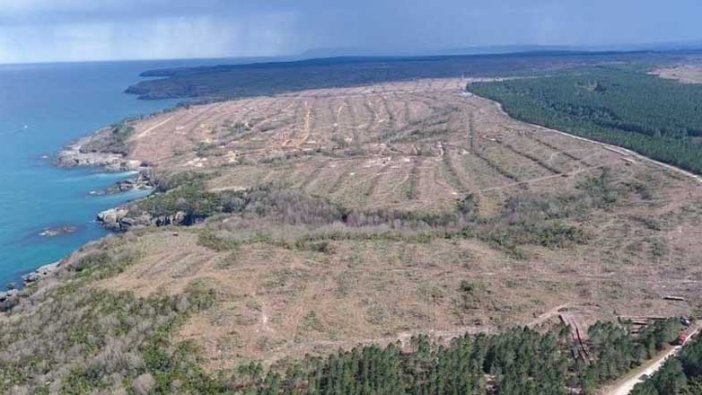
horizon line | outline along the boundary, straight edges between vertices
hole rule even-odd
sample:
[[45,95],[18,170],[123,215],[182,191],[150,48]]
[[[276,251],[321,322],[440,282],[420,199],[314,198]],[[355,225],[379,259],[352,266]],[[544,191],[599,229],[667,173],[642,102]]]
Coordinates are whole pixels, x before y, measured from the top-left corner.
[[[477,46],[458,48],[410,50],[401,50],[394,53],[388,50],[380,50],[357,48],[312,48],[296,54],[264,55],[241,55],[202,57],[173,57],[151,58],[113,59],[57,60],[52,60],[32,62],[0,62],[0,66],[47,65],[91,63],[135,63],[139,62],[217,60],[240,59],[262,60],[267,59],[287,59],[283,61],[300,61],[320,59],[347,58],[417,58],[437,56],[472,56],[526,54],[534,53],[616,53],[657,52],[673,52],[696,51],[702,50],[702,39],[676,42],[651,42],[630,44],[585,45],[555,44],[506,44]],[[331,52],[339,50],[338,54],[323,55],[325,51]],[[498,51],[499,48],[515,50]],[[525,49],[519,51],[520,46]],[[313,54],[320,51],[320,55]]]

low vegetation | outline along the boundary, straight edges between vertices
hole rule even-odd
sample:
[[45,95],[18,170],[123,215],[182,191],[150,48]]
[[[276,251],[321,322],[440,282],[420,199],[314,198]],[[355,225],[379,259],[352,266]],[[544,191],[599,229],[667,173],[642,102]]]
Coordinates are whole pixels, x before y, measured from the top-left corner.
[[[527,194],[509,199],[499,214],[491,217],[479,216],[476,196],[469,195],[458,201],[452,211],[434,212],[387,210],[353,210],[321,198],[271,185],[266,185],[242,191],[209,192],[205,189],[203,176],[181,175],[171,180],[164,180],[162,185],[171,185],[165,192],[140,201],[131,207],[131,216],[146,214],[156,218],[172,217],[179,212],[183,214],[182,225],[192,225],[218,214],[253,216],[279,224],[316,226],[342,224],[348,228],[349,232],[316,233],[301,237],[298,243],[328,239],[384,237],[376,231],[381,227],[398,231],[421,231],[420,237],[460,237],[477,238],[518,256],[522,255],[518,247],[522,245],[538,245],[551,248],[561,248],[587,242],[587,232],[567,222],[594,209],[607,207],[615,203],[620,196],[630,192],[629,188],[615,184],[608,170],[604,169],[599,176],[587,178],[580,183],[576,193],[547,196]],[[208,234],[202,238],[202,244],[216,247],[219,243],[214,235]],[[360,230],[367,229],[373,232],[364,237]],[[384,235],[397,238],[397,232]],[[418,235],[404,235],[413,239]]]
[[128,153],[127,141],[134,131],[134,128],[126,121],[113,125],[102,133],[103,135],[98,139],[92,139],[81,147],[81,151],[86,152],[98,152],[113,153],[123,155],[127,155]]
[[[12,312],[8,321],[0,322],[0,390],[4,393],[117,393],[121,391],[137,394],[195,393],[202,394],[453,394],[565,394],[575,386],[581,387],[584,394],[593,394],[595,387],[624,373],[648,357],[648,348],[670,340],[672,320],[658,323],[637,337],[630,334],[625,326],[609,323],[598,323],[590,328],[590,350],[593,360],[585,361],[572,357],[570,328],[562,326],[545,333],[516,328],[497,335],[460,336],[446,345],[435,343],[425,336],[414,336],[406,346],[393,343],[383,347],[372,345],[339,352],[327,357],[311,357],[268,368],[256,362],[245,363],[230,371],[223,371],[214,376],[203,371],[198,362],[198,351],[191,342],[172,342],[172,335],[191,313],[208,309],[216,302],[215,291],[202,281],[192,283],[181,296],[136,297],[128,292],[115,292],[91,289],[90,283],[114,270],[122,270],[130,265],[130,257],[95,253],[84,256],[66,274],[62,285],[25,291],[28,295]],[[695,346],[680,357],[690,373],[697,371],[692,359],[699,347]],[[313,326],[321,325],[315,315],[309,314],[304,321]],[[221,241],[214,242],[211,235],[199,239],[219,248]],[[475,286],[465,283],[466,292],[472,292]]]
[[37,289],[31,288],[24,291],[25,297],[11,312],[7,320],[0,321],[0,392],[12,394],[47,394],[52,393],[75,394],[99,392],[114,393],[127,389],[132,393],[171,393],[176,390],[193,393],[208,388],[210,381],[195,362],[197,354],[190,344],[171,344],[169,338],[174,329],[191,313],[208,307],[214,300],[212,292],[203,284],[194,284],[182,295],[177,297],[157,296],[139,299],[128,292],[113,292],[91,289],[90,284],[130,265],[133,260],[130,256],[111,256],[103,252],[86,255],[69,268],[63,283]]

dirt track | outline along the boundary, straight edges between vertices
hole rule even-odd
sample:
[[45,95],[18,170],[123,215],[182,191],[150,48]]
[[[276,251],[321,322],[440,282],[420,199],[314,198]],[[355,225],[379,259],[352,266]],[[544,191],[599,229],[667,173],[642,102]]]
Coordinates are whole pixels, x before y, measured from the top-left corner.
[[[603,390],[604,395],[628,395],[638,383],[642,382],[648,377],[652,375],[659,370],[668,359],[678,354],[682,350],[683,346],[675,346],[666,350],[665,350],[652,359],[628,374],[616,383]],[[698,322],[695,326],[693,337],[701,331],[702,327],[702,323]]]
[[643,382],[645,378],[653,374],[660,369],[667,359],[677,354],[681,348],[680,346],[676,346],[663,352],[647,363],[636,369],[627,375],[623,382],[614,385],[614,388],[607,390],[606,395],[628,395],[638,383]]

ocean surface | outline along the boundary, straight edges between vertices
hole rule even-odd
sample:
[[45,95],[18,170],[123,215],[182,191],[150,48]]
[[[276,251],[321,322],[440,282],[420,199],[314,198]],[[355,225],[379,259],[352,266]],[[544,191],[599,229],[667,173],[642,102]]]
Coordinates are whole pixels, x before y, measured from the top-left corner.
[[[139,72],[155,68],[215,64],[222,64],[222,60],[110,62],[22,65],[0,65],[0,292],[12,281],[20,285],[22,275],[42,265],[57,261],[88,241],[97,239],[107,234],[94,221],[96,213],[140,196],[144,192],[131,192],[109,196],[90,196],[91,191],[102,189],[125,177],[129,174],[106,174],[97,169],[62,169],[52,166],[52,157],[65,145],[102,127],[129,117],[155,112],[175,105],[177,101],[142,101],[123,93],[124,89],[140,79]],[[65,225],[78,227],[74,233],[53,237],[46,237],[38,235],[46,228]]]

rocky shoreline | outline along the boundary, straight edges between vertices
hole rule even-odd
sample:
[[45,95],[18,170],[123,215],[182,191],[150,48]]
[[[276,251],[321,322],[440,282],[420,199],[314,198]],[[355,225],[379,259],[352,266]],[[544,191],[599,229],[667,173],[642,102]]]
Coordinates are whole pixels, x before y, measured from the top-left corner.
[[151,173],[149,168],[142,168],[135,176],[125,180],[121,180],[116,182],[112,185],[102,190],[90,191],[90,195],[95,196],[100,196],[111,195],[128,192],[132,190],[145,190],[152,189],[154,186],[151,177]]
[[59,268],[63,261],[61,260],[56,262],[42,266],[31,272],[27,274],[22,276],[23,281],[25,286],[29,285],[38,281],[48,276],[54,272]]
[[[128,159],[126,155],[121,153],[84,149],[88,145],[109,137],[110,128],[105,128],[91,135],[82,138],[70,144],[60,151],[54,163],[58,166],[64,168],[87,167],[94,167],[103,169],[108,172],[115,172],[138,171],[135,176],[125,180],[120,180],[113,185],[101,191],[91,191],[91,195],[107,195],[127,192],[133,190],[145,190],[154,188],[150,167],[141,161]],[[129,210],[124,206],[107,210],[96,215],[97,221],[105,228],[112,231],[123,231],[131,227],[141,225],[147,226],[152,224],[150,218],[141,218],[135,219],[127,217]],[[29,286],[57,272],[67,258],[42,266],[22,276],[22,282],[24,286]],[[12,285],[7,291],[0,291],[0,311],[5,311],[13,306],[21,296],[21,291]],[[54,228],[46,228],[40,235],[50,237],[74,232],[76,228],[68,225]]]
[[[147,163],[137,160],[130,160],[125,153],[105,152],[94,149],[87,149],[83,147],[99,146],[106,140],[110,139],[111,128],[106,128],[73,143],[60,152],[57,161],[57,165],[63,167],[99,167],[109,171],[137,171],[136,177],[119,181],[113,185],[101,191],[91,191],[91,195],[108,195],[126,192],[133,190],[141,190],[154,189],[156,185],[151,168]],[[154,216],[141,212],[134,213],[130,208],[130,203],[126,204],[97,213],[96,220],[104,229],[114,232],[124,232],[130,229],[154,226],[166,226],[172,224],[182,224],[186,219],[186,212],[179,211],[169,215],[159,216]]]
[[119,207],[106,210],[97,214],[97,220],[103,228],[115,232],[124,232],[130,229],[147,227],[152,226],[165,226],[173,224],[182,224],[187,215],[183,212],[177,212],[171,215],[159,217],[154,217],[148,214],[131,215],[130,209],[126,206]]
[[[25,287],[35,283],[57,272],[61,266],[66,261],[63,258],[62,260],[42,266],[22,276],[22,282]],[[21,297],[21,290],[13,286],[12,288],[5,291],[0,291],[0,312],[9,310],[16,305]]]
[[121,171],[131,171],[138,170],[147,166],[140,161],[127,159],[124,154],[113,152],[102,152],[83,148],[91,143],[104,137],[110,130],[102,130],[94,134],[80,139],[61,150],[56,160],[56,166],[67,168],[76,167],[100,167],[108,171],[116,172]]
[[[144,190],[151,189],[155,186],[152,178],[151,169],[148,164],[138,160],[128,159],[126,153],[114,152],[106,152],[85,147],[100,145],[100,141],[110,139],[111,128],[105,128],[93,134],[80,139],[64,148],[59,154],[56,160],[56,166],[67,168],[80,167],[97,167],[109,172],[138,171],[135,177],[118,181],[113,185],[103,190],[91,191],[90,194],[95,196],[110,195],[127,192],[133,190]],[[133,219],[125,218],[128,210],[123,207],[106,210],[97,214],[97,221],[107,229],[114,231],[121,231],[140,223],[139,219]]]

